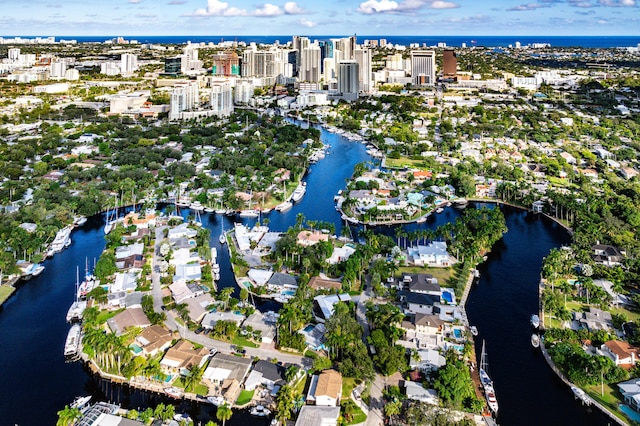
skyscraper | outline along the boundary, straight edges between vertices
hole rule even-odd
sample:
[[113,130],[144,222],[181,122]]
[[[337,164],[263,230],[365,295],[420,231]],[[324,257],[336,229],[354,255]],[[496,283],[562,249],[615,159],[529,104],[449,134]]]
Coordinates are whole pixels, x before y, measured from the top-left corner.
[[359,66],[359,90],[364,93],[369,93],[371,89],[372,83],[371,84],[372,78],[371,51],[368,47],[359,48],[361,47],[356,47],[354,51],[354,58],[357,62]]
[[176,85],[173,89],[171,94],[169,119],[179,119],[182,111],[193,109],[199,102],[199,87],[197,82],[191,82],[187,83],[183,83]]
[[213,112],[218,116],[230,116],[234,109],[232,85],[225,83],[217,83],[212,85],[210,99],[210,105]]
[[240,76],[240,68],[239,59],[238,55],[234,52],[229,52],[227,53],[218,53],[213,55],[212,68],[212,75],[219,76]]
[[131,74],[136,71],[138,67],[137,62],[137,55],[129,53],[125,53],[121,55],[121,59],[120,70],[121,74]]
[[360,80],[359,65],[357,61],[343,61],[338,64],[338,91],[343,99],[350,101],[358,99],[360,89],[359,80]]
[[301,64],[299,74],[299,80],[307,82],[319,82],[321,78],[321,51],[318,44],[311,44],[307,47],[302,49],[301,54]]
[[443,53],[443,78],[455,78],[457,74],[457,60],[455,51],[451,49],[445,49]]
[[436,69],[435,62],[435,52],[431,50],[415,50],[411,52],[411,60],[412,80],[414,85],[433,85],[435,82]]

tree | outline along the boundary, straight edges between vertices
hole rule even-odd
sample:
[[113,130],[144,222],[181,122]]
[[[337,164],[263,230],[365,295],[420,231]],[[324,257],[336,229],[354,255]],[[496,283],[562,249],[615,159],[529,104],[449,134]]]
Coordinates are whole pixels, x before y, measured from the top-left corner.
[[223,426],[225,425],[226,421],[230,419],[233,413],[231,407],[226,403],[224,403],[219,406],[216,411],[216,418],[221,421]]
[[473,387],[468,367],[462,361],[458,360],[456,355],[451,354],[447,354],[447,361],[445,366],[439,369],[433,387],[438,393],[440,397],[445,404],[457,409],[461,407],[465,398],[470,398],[474,396]]
[[401,402],[396,400],[397,401],[392,401],[385,404],[384,409],[385,415],[390,418],[390,422],[394,415],[395,416],[400,414],[401,410]]
[[283,385],[279,390],[276,396],[276,417],[282,424],[286,424],[286,421],[292,417],[296,397],[294,389],[288,385]]
[[76,407],[70,407],[67,405],[64,409],[57,412],[58,418],[56,426],[69,426],[75,424],[76,421],[82,417],[82,412]]

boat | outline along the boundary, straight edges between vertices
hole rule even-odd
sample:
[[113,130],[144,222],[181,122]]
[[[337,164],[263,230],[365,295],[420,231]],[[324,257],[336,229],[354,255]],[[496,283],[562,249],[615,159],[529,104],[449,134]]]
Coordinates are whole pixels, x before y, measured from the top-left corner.
[[164,392],[168,395],[175,398],[180,398],[183,396],[183,392],[179,389],[173,386],[171,387],[164,388]]
[[473,336],[477,336],[478,335],[478,331],[476,326],[471,326],[470,329],[470,331]]
[[424,215],[420,217],[416,220],[416,223],[422,223],[426,222],[428,215]]
[[463,198],[459,198],[453,201],[453,207],[458,209],[462,209],[468,206],[468,201],[465,199]]
[[297,202],[301,200],[305,194],[306,192],[306,182],[301,182],[294,191],[291,197],[291,198],[293,202]]
[[241,210],[239,214],[240,217],[243,217],[254,218],[259,216],[259,212],[257,210],[253,209],[249,209],[245,210]]
[[540,337],[537,333],[533,333],[531,336],[531,343],[534,348],[538,348],[540,345]]
[[289,201],[285,201],[282,203],[278,204],[275,208],[275,210],[279,212],[283,212],[287,211],[292,208],[293,204],[293,203]]
[[78,216],[74,218],[74,226],[79,227],[83,225],[87,222],[87,217],[85,216]]
[[207,401],[217,407],[226,403],[225,399],[221,396],[207,396]]
[[536,314],[532,314],[530,320],[532,326],[537,329],[540,325],[540,320],[538,315]]
[[74,301],[70,307],[67,313],[66,317],[66,321],[70,323],[76,321],[81,321],[83,317],[83,314],[87,306],[87,302],[79,299],[79,288],[80,284],[79,279],[79,271],[77,268],[77,273],[75,291],[75,296]]
[[250,410],[250,414],[254,416],[263,417],[269,416],[272,412],[270,410],[261,405],[257,405]]
[[194,423],[190,416],[186,413],[178,413],[174,415],[173,420],[179,423],[180,424],[190,424]]
[[190,209],[196,211],[204,211],[205,208],[199,201],[195,200],[197,201],[193,201],[189,206]]
[[488,367],[487,358],[485,350],[485,342],[483,341],[479,374],[481,383],[484,389],[486,399],[490,410],[496,415],[498,411],[498,405],[492,381],[487,371]]
[[64,351],[64,357],[74,357],[77,355],[81,337],[82,330],[80,324],[75,324],[71,326],[69,331],[65,342]]
[[70,245],[71,241],[70,237],[71,233],[71,227],[67,226],[58,231],[53,241],[50,246],[49,250],[49,254],[53,254],[61,252],[62,250]]
[[116,226],[118,222],[118,200],[116,195],[115,200],[114,208],[107,211],[107,215],[104,227],[104,233],[109,234]]
[[443,212],[445,210],[441,207],[440,207],[435,210],[436,214],[437,212],[438,214]]
[[85,273],[85,278],[83,282],[78,286],[77,291],[77,299],[85,300],[88,293],[90,292],[99,285],[99,281],[94,275],[89,272],[87,266]]
[[76,397],[72,403],[70,404],[70,408],[76,408],[81,409],[85,407],[87,403],[91,400],[92,396],[90,395],[86,395],[88,396],[82,396]]

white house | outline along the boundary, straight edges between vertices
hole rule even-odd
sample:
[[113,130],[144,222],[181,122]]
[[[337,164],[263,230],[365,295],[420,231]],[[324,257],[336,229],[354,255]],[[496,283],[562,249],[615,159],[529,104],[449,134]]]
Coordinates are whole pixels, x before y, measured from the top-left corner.
[[415,248],[409,248],[408,250],[409,260],[418,266],[422,266],[447,267],[452,265],[455,261],[449,254],[447,251],[447,244],[443,241],[432,241],[428,246],[419,245]]
[[404,382],[406,393],[407,399],[424,402],[431,405],[438,405],[438,395],[436,391],[432,389],[427,389],[423,387],[420,383],[409,381]]
[[340,401],[342,388],[342,377],[341,373],[332,369],[323,371],[318,375],[313,376],[307,396],[307,403],[319,406],[327,406],[336,407],[340,405]]

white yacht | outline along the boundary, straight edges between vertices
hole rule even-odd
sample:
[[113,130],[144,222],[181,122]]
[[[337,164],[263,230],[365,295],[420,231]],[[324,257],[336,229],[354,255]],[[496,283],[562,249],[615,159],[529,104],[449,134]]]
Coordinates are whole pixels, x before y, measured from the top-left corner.
[[58,253],[70,245],[71,241],[70,237],[72,228],[68,226],[58,231],[54,240],[50,246],[49,253],[52,254]]
[[80,324],[75,324],[71,326],[69,331],[65,342],[64,351],[64,357],[73,357],[77,355],[81,338],[82,329]]
[[282,203],[278,204],[275,208],[275,210],[279,212],[283,212],[287,211],[292,208],[293,204],[291,201],[285,201]]
[[298,202],[302,199],[306,192],[306,182],[301,182],[294,191],[291,197],[291,198],[294,202]]

